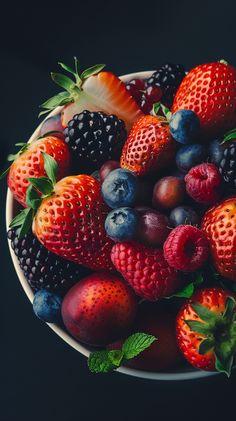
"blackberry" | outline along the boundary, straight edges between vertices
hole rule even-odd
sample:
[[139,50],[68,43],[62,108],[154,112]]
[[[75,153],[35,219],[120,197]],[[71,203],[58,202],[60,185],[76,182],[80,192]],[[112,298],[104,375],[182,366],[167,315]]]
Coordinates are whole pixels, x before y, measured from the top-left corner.
[[225,183],[230,190],[235,190],[236,188],[236,142],[232,142],[224,148],[223,152],[223,156],[219,164],[219,170],[222,176]]
[[161,102],[168,107],[171,107],[173,102],[174,97],[179,86],[185,75],[185,70],[182,64],[176,64],[166,63],[156,71],[152,75],[147,81],[147,86],[159,86],[161,89],[163,94]]
[[64,131],[65,141],[68,145],[71,151],[76,167],[84,168],[85,170],[98,169],[105,161],[110,160],[119,159],[127,135],[124,122],[116,117],[115,115],[108,115],[102,112],[90,112],[86,110],[78,114],[76,114],[68,124]]
[[30,230],[23,238],[19,239],[19,228],[13,228],[8,231],[8,238],[11,242],[11,246],[18,259],[21,268],[29,284],[35,292],[43,288],[64,295],[69,288],[80,279],[90,273],[88,270],[82,267],[61,258],[47,250],[37,239]]

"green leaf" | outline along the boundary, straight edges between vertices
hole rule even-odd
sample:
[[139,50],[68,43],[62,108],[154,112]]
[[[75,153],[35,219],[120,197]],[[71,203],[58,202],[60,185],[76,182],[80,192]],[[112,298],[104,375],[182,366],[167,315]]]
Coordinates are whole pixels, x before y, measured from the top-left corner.
[[18,214],[14,217],[9,226],[10,228],[17,227],[22,225],[26,217],[30,210],[29,208],[25,208]]
[[28,144],[25,142],[19,142],[14,145],[16,146],[24,146]]
[[230,132],[226,133],[223,139],[222,144],[223,144],[228,141],[233,140],[235,140],[236,138],[236,129],[231,130]]
[[200,322],[195,320],[184,320],[187,325],[188,325],[191,330],[192,331],[208,337],[210,333],[210,328],[209,324]]
[[63,74],[59,73],[53,73],[52,71],[51,76],[52,80],[58,85],[63,88],[70,93],[73,88],[74,88],[75,84],[75,82],[73,81],[67,76]]
[[32,177],[28,178],[29,182],[40,192],[45,196],[50,195],[53,191],[53,185],[51,181],[46,177],[39,177],[37,178]]
[[26,202],[27,206],[35,210],[37,210],[42,201],[38,194],[38,192],[34,189],[33,185],[31,185],[27,188],[26,195]]
[[113,370],[116,367],[112,363],[108,356],[109,352],[110,351],[103,350],[105,351],[99,351],[91,352],[89,357],[88,360],[88,364],[89,370],[93,373],[106,373]]
[[155,336],[143,333],[135,333],[127,338],[124,343],[122,349],[124,356],[125,359],[130,359],[138,355],[146,349],[157,339]]
[[9,171],[11,167],[10,165],[0,176],[0,180],[1,180],[6,176]]
[[208,353],[214,346],[214,340],[212,339],[206,339],[202,341],[199,346],[199,353],[200,355],[204,355]]
[[191,298],[195,290],[196,286],[200,285],[204,280],[202,274],[197,272],[195,280],[187,285],[180,291],[168,297],[165,298],[169,299],[174,297],[183,298]]
[[167,121],[169,122],[171,118],[172,114],[170,110],[165,106],[162,104],[161,103],[161,108],[163,113],[166,118]]
[[225,373],[228,376],[226,377],[230,377],[231,372],[233,364],[234,357],[232,356],[230,356],[227,360],[223,362],[221,358],[216,354],[215,355],[216,360],[215,363],[215,367],[217,371]]
[[[69,100],[70,96],[71,95],[67,92],[65,92],[63,91],[45,101],[42,105],[41,103],[41,108],[45,108],[48,110],[52,110],[58,106],[63,105],[63,103],[65,100]],[[42,111],[42,113],[45,113],[45,111]]]
[[119,367],[121,364],[124,354],[122,351],[123,350],[112,350],[108,352],[108,358],[112,364],[116,367]]
[[215,321],[217,317],[215,314],[206,307],[201,304],[197,303],[191,303],[191,306],[193,309],[202,320],[209,323],[210,322],[215,322]]
[[228,65],[230,64],[224,59],[220,59],[222,60],[219,60],[219,64],[220,63]]
[[53,157],[48,154],[44,152],[42,152],[43,157],[44,161],[44,168],[47,175],[53,185],[56,184],[56,180],[58,168],[58,165],[56,161]]
[[104,64],[99,64],[95,65],[83,71],[81,75],[80,76],[81,80],[83,80],[89,78],[89,77],[98,73],[107,65]]
[[70,73],[74,76],[76,76],[76,72],[69,66],[61,62],[58,62],[59,65],[65,70]]
[[29,230],[31,228],[33,219],[34,213],[33,209],[29,208],[27,208],[28,212],[27,212],[24,220],[21,226],[21,228],[19,234],[19,238],[21,239]]
[[158,115],[159,112],[161,108],[161,104],[162,103],[158,102],[153,104],[152,113],[154,115]]
[[75,58],[74,56],[75,68],[76,74],[79,75],[80,70],[80,66],[79,61],[76,56]]
[[233,317],[235,313],[236,306],[236,302],[234,298],[232,296],[228,296],[230,297],[227,297],[225,305],[225,310],[223,316],[224,319],[227,319],[227,321],[232,321]]

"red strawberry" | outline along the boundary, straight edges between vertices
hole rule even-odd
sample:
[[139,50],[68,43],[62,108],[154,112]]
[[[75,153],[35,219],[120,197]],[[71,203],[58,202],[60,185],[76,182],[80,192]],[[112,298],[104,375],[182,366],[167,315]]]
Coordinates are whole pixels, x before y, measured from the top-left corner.
[[66,177],[54,185],[52,193],[42,200],[34,218],[33,225],[33,232],[41,243],[50,251],[64,258],[93,269],[99,270],[104,269],[113,270],[110,254],[113,243],[106,235],[104,227],[104,223],[108,210],[101,196],[100,189],[100,183],[93,177],[86,175],[79,175]]
[[235,324],[236,302],[231,293],[219,288],[206,288],[198,291],[191,299],[187,301],[178,314],[176,324],[178,345],[188,362],[197,368],[210,371],[214,370],[223,371],[229,375],[232,367],[233,359],[236,349],[236,328]]
[[74,75],[75,81],[64,75],[52,73],[52,79],[60,86],[66,90],[45,102],[42,107],[49,111],[60,105],[64,105],[62,112],[62,126],[66,127],[69,121],[72,120],[73,116],[85,110],[92,111],[102,111],[109,114],[114,114],[125,122],[127,129],[129,129],[136,119],[143,114],[135,101],[129,94],[126,89],[125,84],[116,76],[110,72],[100,72],[105,65],[97,65],[79,74],[78,64],[78,60],[75,58],[75,71],[64,64],[60,63],[61,67]]
[[205,233],[209,242],[211,255],[213,263],[216,269],[223,277],[236,281],[236,196],[225,200],[216,206],[207,211],[202,222],[202,229]]
[[182,109],[189,109],[193,111],[198,115],[201,125],[202,131],[207,135],[218,135],[222,132],[232,129],[236,126],[236,68],[222,62],[214,62],[216,63],[202,64],[192,69],[185,77],[180,85],[175,97],[172,109],[172,113]]
[[170,134],[169,126],[164,118],[148,115],[139,118],[132,128],[123,149],[120,162],[121,167],[129,170],[139,175],[145,175],[150,172],[160,170],[169,165],[175,156],[176,144]]
[[137,301],[134,293],[128,285],[123,281],[121,277],[107,273],[94,273],[80,281],[70,289],[63,301],[62,308],[62,315],[64,323],[70,333],[80,341],[98,346],[104,345],[127,334],[128,329],[131,327],[136,315],[137,307]]
[[112,247],[111,257],[112,261],[116,268],[133,288],[136,294],[148,300],[153,301],[165,296],[168,296],[180,289],[181,285],[179,273],[170,267],[164,258],[162,249],[155,249],[133,242],[125,242],[123,243],[117,243]]
[[68,146],[66,145],[64,141],[54,136],[48,136],[26,145],[23,146],[22,153],[18,153],[15,160],[10,168],[8,176],[8,186],[14,197],[22,206],[26,207],[26,191],[30,184],[28,180],[29,177],[35,177],[37,178],[46,175],[44,167],[44,162],[42,152],[44,152],[53,157],[58,164],[58,169],[57,178],[58,180],[64,177],[68,171],[70,158]]

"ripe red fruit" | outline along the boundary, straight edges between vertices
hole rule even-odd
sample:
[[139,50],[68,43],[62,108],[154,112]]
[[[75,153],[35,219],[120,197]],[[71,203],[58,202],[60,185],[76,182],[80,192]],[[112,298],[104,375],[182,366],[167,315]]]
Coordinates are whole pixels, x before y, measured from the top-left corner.
[[206,238],[204,233],[199,229],[193,226],[189,225],[180,225],[171,231],[164,244],[164,256],[170,266],[177,270],[188,272],[193,272],[197,270],[202,267],[208,258],[209,250],[208,242]]
[[10,168],[8,176],[8,186],[14,197],[22,206],[27,207],[26,202],[26,191],[30,184],[28,180],[29,177],[35,177],[37,178],[46,175],[44,167],[44,161],[42,152],[44,152],[51,156],[56,160],[58,167],[57,179],[59,180],[65,176],[69,168],[70,158],[68,147],[64,142],[64,141],[54,136],[48,136],[38,140],[27,145],[26,149],[13,163]]
[[233,294],[219,288],[206,288],[196,292],[193,297],[184,304],[177,317],[176,323],[177,341],[180,349],[188,362],[197,368],[211,371],[216,370],[226,372],[229,376],[233,360],[233,356],[235,352],[236,343],[235,324],[234,319],[236,308],[234,298],[228,299]]
[[198,115],[203,133],[214,136],[232,129],[236,126],[236,69],[228,64],[216,62],[215,63],[203,64],[192,69],[185,77],[180,85],[175,97],[172,109],[173,113],[181,109],[189,109],[193,111]]
[[156,249],[133,242],[125,242],[121,243],[117,243],[112,247],[111,258],[114,265],[127,281],[138,295],[148,300],[153,301],[165,296],[169,296],[181,288],[181,282],[179,273],[170,267],[164,257],[161,249]]
[[[172,308],[166,303],[155,304],[146,302],[139,305],[137,320],[135,323],[134,332],[142,332],[153,335],[158,338],[151,346],[136,357],[126,362],[125,365],[139,370],[156,371],[162,371],[170,369],[177,366],[181,362],[182,358],[181,354],[178,349],[175,332],[175,317],[176,315]],[[120,341],[108,346],[109,349],[120,349],[123,341]]]
[[137,305],[136,297],[132,291],[122,280],[119,276],[108,274],[110,273],[95,273],[80,281],[69,290],[64,299],[62,305],[62,315],[63,321],[68,331],[78,340],[85,343],[96,346],[103,346],[127,334],[134,321],[136,315]]
[[33,231],[37,238],[47,249],[60,256],[66,259],[96,270],[106,269],[111,271],[113,268],[110,257],[110,253],[113,243],[106,235],[104,227],[105,218],[109,210],[101,197],[100,184],[95,178],[87,175],[79,175],[67,177],[55,184],[53,193],[49,197],[44,198],[36,213],[33,223]]
[[183,180],[178,177],[174,176],[167,176],[162,178],[155,184],[153,192],[152,203],[155,208],[165,210],[172,209],[179,205],[183,202],[186,193],[185,190],[185,184]]
[[219,200],[221,195],[221,187],[222,181],[221,176],[217,167],[213,164],[208,163],[204,163],[199,165],[192,168],[185,177],[186,186],[186,190],[189,195],[196,201],[200,203],[207,204],[213,204]]
[[120,165],[118,161],[108,160],[110,161],[106,161],[101,167],[99,171],[100,182],[103,183],[103,182],[106,177],[111,171],[120,167]]
[[202,222],[202,229],[208,239],[210,247],[212,261],[216,269],[222,276],[236,282],[236,197],[232,197],[223,201],[223,202],[207,211]]
[[127,169],[139,175],[145,175],[151,172],[162,169],[170,164],[174,157],[176,148],[176,143],[172,138],[170,134],[169,127],[165,119],[155,116],[148,115],[139,118],[133,126],[126,142],[123,148],[120,162],[121,168]]

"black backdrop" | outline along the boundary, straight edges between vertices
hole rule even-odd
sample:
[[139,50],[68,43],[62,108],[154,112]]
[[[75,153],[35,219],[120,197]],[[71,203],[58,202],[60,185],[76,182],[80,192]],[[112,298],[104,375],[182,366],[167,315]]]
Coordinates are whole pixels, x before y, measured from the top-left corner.
[[[1,12],[0,38],[1,50],[1,74],[0,83],[1,101],[0,158],[2,163],[5,155],[15,142],[27,139],[38,122],[38,104],[56,91],[49,78],[49,71],[57,69],[57,61],[61,60],[72,64],[72,56],[77,55],[85,67],[98,62],[105,62],[112,71],[121,74],[137,70],[152,69],[166,61],[181,62],[188,67],[201,62],[224,58],[236,66],[235,43],[235,0],[194,2],[189,0],[132,2],[110,1],[71,1],[60,4],[54,2],[28,5],[20,2],[15,6],[11,1]],[[229,416],[234,404],[236,377],[235,373],[229,381],[222,376],[191,382],[170,383],[147,381],[131,378],[118,374],[111,374],[104,376],[94,376],[88,373],[85,359],[60,340],[53,332],[34,317],[30,304],[23,292],[12,266],[6,243],[4,221],[5,191],[2,183],[1,194],[0,303],[1,328],[0,345],[0,421],[20,421],[129,420],[154,419],[162,420],[190,418],[194,420],[211,415],[216,419]]]

